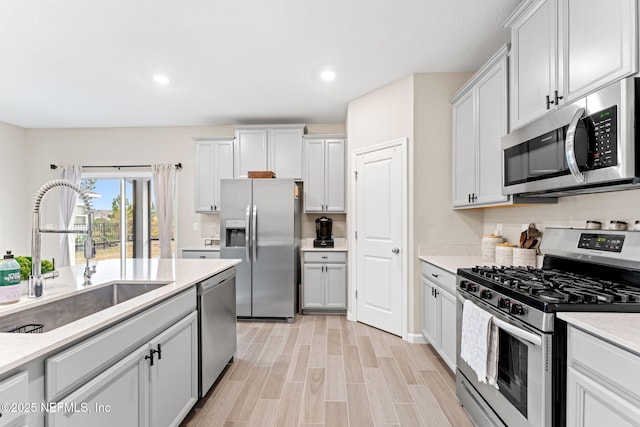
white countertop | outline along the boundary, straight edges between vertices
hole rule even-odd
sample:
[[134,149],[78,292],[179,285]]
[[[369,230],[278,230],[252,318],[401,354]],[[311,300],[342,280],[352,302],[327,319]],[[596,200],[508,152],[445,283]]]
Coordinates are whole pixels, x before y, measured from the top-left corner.
[[209,245],[207,246],[187,247],[181,248],[182,251],[220,251],[220,246],[218,245]]
[[426,256],[419,256],[419,259],[423,261],[428,262],[437,266],[454,274],[457,274],[457,268],[470,268],[479,265],[496,265],[482,260],[482,256],[459,256],[451,255],[447,256],[439,255],[428,255]]
[[12,369],[53,351],[62,346],[84,337],[117,321],[129,316],[193,286],[202,280],[238,264],[241,260],[219,259],[134,259],[126,261],[124,265],[118,260],[101,261],[97,263],[96,273],[92,277],[93,286],[83,287],[83,276],[84,266],[77,266],[61,268],[59,277],[46,281],[42,298],[30,299],[25,296],[17,303],[0,306],[0,316],[56,300],[76,292],[80,292],[116,281],[147,282],[165,283],[169,284],[48,332],[37,334],[0,333],[0,375]]
[[348,251],[347,240],[344,238],[334,238],[334,248],[317,248],[313,247],[313,242],[314,238],[307,238],[302,240],[301,245],[301,252],[308,251],[336,251],[343,252]]
[[640,313],[603,313],[581,312],[564,312],[557,314],[558,318],[585,331],[609,341],[615,344],[640,355]]

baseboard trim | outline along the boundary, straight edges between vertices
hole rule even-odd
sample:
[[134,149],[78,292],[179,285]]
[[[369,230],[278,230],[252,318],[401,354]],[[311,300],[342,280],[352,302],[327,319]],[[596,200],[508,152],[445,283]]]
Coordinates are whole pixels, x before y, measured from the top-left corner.
[[352,321],[357,321],[357,320],[354,316],[353,312],[349,311],[347,313],[347,320]]
[[426,344],[427,342],[423,335],[421,334],[409,333],[406,341],[413,344]]

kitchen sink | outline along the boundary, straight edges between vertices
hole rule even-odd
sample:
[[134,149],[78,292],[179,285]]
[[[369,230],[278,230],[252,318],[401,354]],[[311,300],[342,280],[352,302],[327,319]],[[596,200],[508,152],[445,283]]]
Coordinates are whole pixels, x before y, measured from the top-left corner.
[[166,285],[166,283],[113,283],[105,286],[98,287],[57,300],[30,308],[5,316],[0,316],[0,332],[47,332],[123,302]]

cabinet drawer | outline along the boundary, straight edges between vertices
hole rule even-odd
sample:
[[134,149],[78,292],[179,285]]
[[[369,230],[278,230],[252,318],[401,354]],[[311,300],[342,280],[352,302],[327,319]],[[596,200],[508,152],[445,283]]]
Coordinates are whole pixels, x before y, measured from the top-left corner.
[[[29,404],[28,393],[28,372],[20,372],[0,382],[0,403],[8,404],[25,405]],[[23,415],[27,411],[7,410],[0,408],[1,425],[6,425],[16,420]]]
[[55,401],[60,397],[91,378],[111,365],[123,355],[129,353],[133,347],[163,328],[181,318],[186,314],[196,309],[196,291],[195,287],[145,311],[133,318],[120,323],[92,338],[86,340],[46,360],[45,364],[46,386],[46,400]]
[[456,275],[448,271],[427,262],[423,261],[422,266],[422,275],[428,279],[434,282],[440,286],[444,289],[454,294],[455,296],[456,290],[455,286],[456,284]]
[[182,250],[182,258],[197,259],[220,259],[220,251],[208,250]]
[[346,263],[347,259],[347,253],[340,251],[304,251],[303,254],[303,262],[331,263]]
[[618,394],[628,394],[640,400],[640,391],[637,390],[640,383],[640,356],[625,350],[573,327],[568,327],[568,366],[581,372],[614,390]]

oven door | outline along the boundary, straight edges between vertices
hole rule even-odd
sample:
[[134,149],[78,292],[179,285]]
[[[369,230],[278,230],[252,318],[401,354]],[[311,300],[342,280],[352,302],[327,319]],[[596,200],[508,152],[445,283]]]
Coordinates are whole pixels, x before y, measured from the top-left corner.
[[458,292],[457,317],[457,376],[457,392],[462,403],[466,406],[472,401],[481,408],[467,409],[470,413],[484,413],[491,424],[500,425],[499,421],[510,427],[529,426],[548,426],[552,423],[551,341],[550,334],[545,334],[534,330],[512,319],[476,298],[472,297],[475,304],[494,315],[499,328],[499,351],[497,387],[479,382],[476,374],[460,356],[460,342],[462,318],[462,308],[465,296]]

